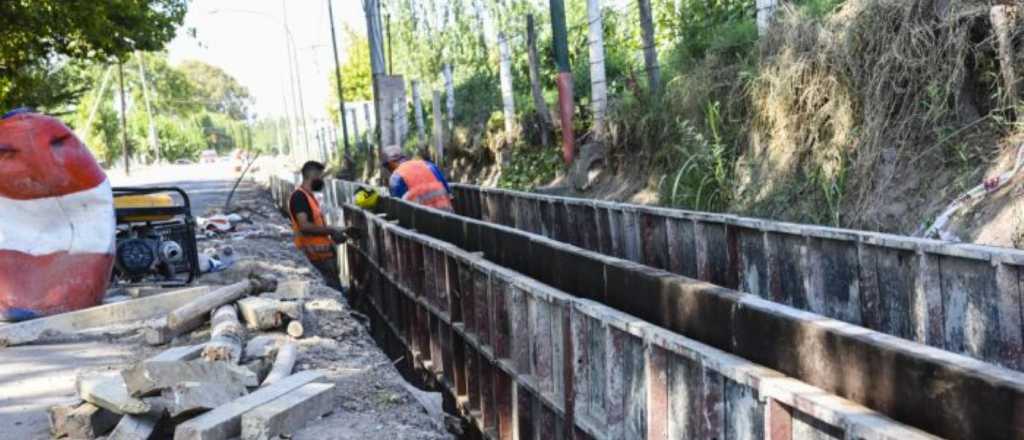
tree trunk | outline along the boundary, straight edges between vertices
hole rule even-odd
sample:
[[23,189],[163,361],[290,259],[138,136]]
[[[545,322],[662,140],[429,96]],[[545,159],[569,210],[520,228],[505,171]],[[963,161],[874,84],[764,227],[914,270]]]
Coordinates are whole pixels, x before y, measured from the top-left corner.
[[659,94],[660,82],[660,69],[658,64],[655,37],[655,32],[650,0],[638,0],[639,6],[639,13],[642,32],[644,61],[648,77],[649,89],[652,96],[656,96]]
[[539,58],[536,45],[537,41],[534,23],[534,16],[531,14],[527,16],[527,36],[528,52],[529,74],[530,79],[532,96],[536,111],[539,117],[541,125],[540,130],[542,145],[546,147],[550,146],[550,137],[552,126],[550,111],[544,98],[540,81],[539,62]]
[[443,164],[444,140],[444,126],[442,121],[441,104],[441,96],[440,91],[434,90],[432,96],[433,131],[433,134],[435,146],[436,162],[439,165]]
[[511,136],[515,129],[516,123],[515,107],[512,81],[511,60],[511,54],[507,39],[504,32],[499,32],[498,36],[500,77],[500,85],[502,98],[505,127],[506,136]]
[[454,113],[455,107],[455,93],[452,68],[451,63],[444,64],[444,70],[443,70],[446,94],[447,122],[448,135],[451,136],[454,134],[454,129],[455,117]]
[[420,90],[420,80],[413,80],[411,84],[414,105],[415,119],[417,127],[418,143],[422,149],[426,144],[424,121]]
[[756,17],[759,35],[761,36],[765,35],[778,3],[778,0],[756,0]]
[[991,8],[990,16],[994,33],[996,37],[1003,85],[1004,107],[1012,108],[1019,96],[1019,89],[1017,85],[1017,75],[1014,68],[1014,56],[1011,32],[1013,25],[1012,21],[1017,12],[1014,7],[1003,5],[996,5]]
[[605,131],[605,121],[607,106],[607,92],[602,14],[600,0],[587,0],[587,6],[589,26],[589,44],[591,87],[591,97],[593,116],[593,130],[598,138],[603,138]]

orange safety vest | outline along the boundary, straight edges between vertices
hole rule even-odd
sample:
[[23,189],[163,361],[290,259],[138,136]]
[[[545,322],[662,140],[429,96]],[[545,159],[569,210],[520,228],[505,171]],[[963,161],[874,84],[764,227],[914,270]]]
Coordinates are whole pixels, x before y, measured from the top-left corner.
[[400,176],[409,190],[404,194],[403,199],[419,204],[442,210],[452,211],[451,197],[444,185],[434,174],[427,162],[420,160],[408,160],[399,165],[394,172]]
[[[295,216],[289,206],[289,214],[291,221],[294,234],[294,242],[297,248],[303,252],[308,257],[310,261],[320,261],[329,260],[335,258],[334,244],[331,238],[327,235],[311,235],[300,233],[300,226]],[[300,192],[306,197],[312,212],[312,219],[309,219],[317,226],[325,226],[325,224],[319,204],[314,196],[299,186],[295,191]]]

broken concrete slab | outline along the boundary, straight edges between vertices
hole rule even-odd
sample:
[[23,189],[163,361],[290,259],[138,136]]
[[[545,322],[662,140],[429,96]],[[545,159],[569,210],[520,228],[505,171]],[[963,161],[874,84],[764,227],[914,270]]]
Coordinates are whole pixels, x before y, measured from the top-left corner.
[[51,435],[55,438],[63,436],[66,433],[65,424],[68,419],[68,415],[83,403],[79,401],[74,403],[54,405],[49,408],[47,412],[50,428]]
[[107,438],[107,440],[148,440],[152,435],[163,414],[146,414],[142,415],[127,415],[122,418]]
[[312,383],[303,386],[254,410],[242,415],[241,440],[269,440],[279,435],[292,433],[303,427],[309,422],[332,411],[334,407],[333,401],[335,385],[324,383]]
[[112,372],[105,374],[79,375],[76,379],[76,389],[80,398],[110,411],[120,414],[143,414],[150,411],[149,405],[141,400],[130,396],[124,381],[119,372]]
[[171,417],[177,417],[181,415],[198,411],[212,409],[232,401],[246,394],[247,390],[245,386],[235,383],[184,382],[182,382],[162,391],[162,396],[168,405],[167,410]]
[[192,419],[178,426],[174,436],[174,440],[216,440],[225,439],[240,435],[241,431],[241,419],[244,414],[254,409],[309,383],[316,382],[322,382],[326,380],[321,373],[314,371],[304,371],[288,377],[270,386],[261,389]]
[[34,341],[46,334],[57,333],[73,333],[81,330],[121,323],[143,320],[166,313],[209,292],[208,285],[182,289],[138,299],[109,304],[32,320],[0,327],[0,347],[26,344]]
[[74,439],[92,439],[107,433],[117,424],[122,416],[87,402],[75,408],[66,414],[59,431],[54,433],[55,438],[66,436]]
[[305,299],[310,296],[310,286],[308,281],[288,281],[279,283],[276,290],[264,296],[278,299],[287,300],[300,300]]
[[247,328],[257,330],[267,330],[281,327],[287,318],[295,320],[302,318],[302,303],[282,301],[260,297],[249,297],[238,301],[237,304],[241,314],[246,323]]
[[196,359],[200,356],[203,348],[202,344],[198,345],[188,345],[168,348],[156,356],[149,359],[149,361],[164,362],[186,361]]
[[122,372],[129,393],[134,396],[142,396],[157,390],[168,388],[178,383],[188,381],[196,382],[227,383],[249,386],[256,386],[258,381],[255,373],[241,366],[222,362],[207,362],[202,360],[186,361],[163,361],[147,360],[136,364]]

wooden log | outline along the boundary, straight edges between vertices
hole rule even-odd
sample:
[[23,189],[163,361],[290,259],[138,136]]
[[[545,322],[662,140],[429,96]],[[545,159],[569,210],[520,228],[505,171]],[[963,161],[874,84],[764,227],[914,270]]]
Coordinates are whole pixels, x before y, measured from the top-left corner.
[[244,351],[244,357],[246,360],[269,357],[273,355],[278,349],[287,339],[286,335],[279,333],[268,333],[256,336],[247,341]]
[[198,317],[206,314],[220,306],[233,302],[247,295],[276,290],[276,280],[252,276],[247,280],[225,286],[210,292],[172,311],[167,317],[167,326],[172,331],[177,331]]
[[297,320],[293,320],[287,325],[286,330],[288,335],[294,338],[299,338],[303,336],[305,332],[305,328],[301,321]]
[[219,307],[215,312],[211,321],[212,325],[211,340],[203,349],[202,358],[210,362],[219,361],[225,361],[236,363],[240,362],[242,351],[242,344],[244,340],[244,330],[240,323],[234,306],[229,304]]
[[271,371],[260,386],[267,386],[291,374],[293,368],[297,357],[297,344],[289,342],[285,344],[279,349]]
[[93,375],[87,376],[81,375],[76,378],[76,388],[79,397],[85,401],[119,414],[143,414],[150,411],[150,406],[141,400],[130,396],[123,378],[120,374],[108,374],[104,375]]
[[72,333],[86,329],[105,326],[113,324],[143,320],[165,314],[209,292],[209,287],[202,286],[172,291],[138,299],[109,304],[8,325],[0,327],[0,347],[28,344],[38,340],[46,333]]

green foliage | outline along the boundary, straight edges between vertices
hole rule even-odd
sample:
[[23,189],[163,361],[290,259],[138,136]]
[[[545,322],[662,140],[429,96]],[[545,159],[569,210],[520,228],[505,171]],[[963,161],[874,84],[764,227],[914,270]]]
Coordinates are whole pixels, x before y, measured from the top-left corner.
[[[369,50],[367,37],[346,26],[342,32],[345,40],[344,49],[347,58],[341,68],[341,74],[344,98],[347,101],[372,101],[372,72],[369,55]],[[334,121],[339,121],[338,111],[337,84],[333,69],[328,75],[330,94],[328,101],[327,112]]]
[[557,173],[563,167],[560,152],[553,148],[544,149],[524,147],[520,144],[509,152],[510,158],[508,165],[504,167],[497,185],[502,188],[517,190],[531,190],[535,187],[549,182],[554,179]]
[[195,90],[194,99],[208,111],[225,114],[236,120],[245,120],[248,116],[251,99],[248,90],[220,68],[195,60],[185,60],[177,69],[187,77],[189,82]]
[[719,104],[717,102],[706,106],[707,131],[711,136],[706,137],[686,120],[679,121],[681,135],[677,142],[660,151],[658,162],[665,163],[669,172],[664,176],[659,184],[659,194],[661,203],[671,206],[707,211],[723,211],[728,208],[733,196],[733,175],[735,156],[732,149],[723,143]]
[[10,0],[0,2],[0,109],[26,105],[45,110],[53,110],[76,100],[87,90],[81,81],[83,73],[79,68],[82,61],[107,61],[114,58],[124,58],[135,50],[149,51],[158,50],[174,37],[176,28],[182,23],[187,7],[187,0],[88,1],[80,2],[57,0]]

